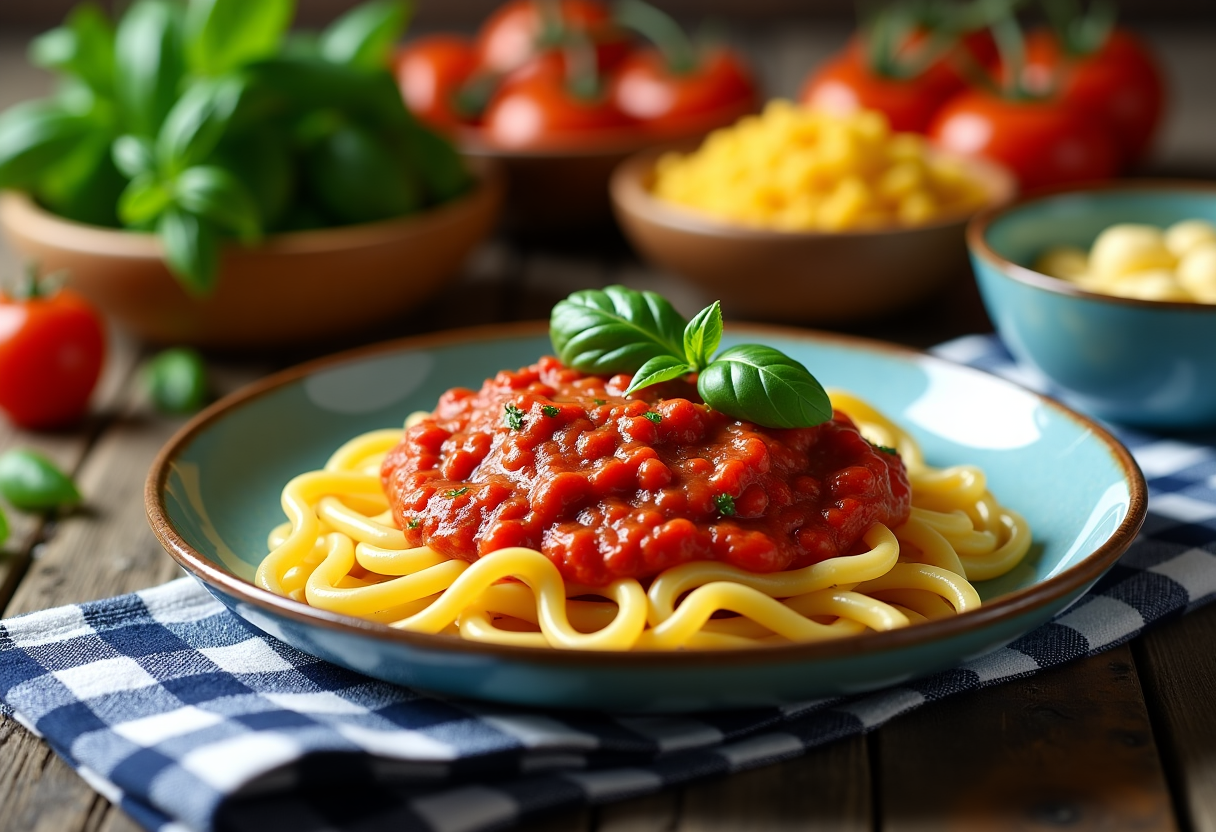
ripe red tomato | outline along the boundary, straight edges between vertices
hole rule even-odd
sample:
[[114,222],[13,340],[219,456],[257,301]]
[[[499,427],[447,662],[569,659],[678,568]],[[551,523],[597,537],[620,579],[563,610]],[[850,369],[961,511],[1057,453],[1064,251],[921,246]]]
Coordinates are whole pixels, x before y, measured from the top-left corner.
[[[558,44],[545,42],[546,31],[542,0],[513,0],[500,7],[485,20],[479,32],[476,48],[481,68],[493,73],[508,73],[524,65],[539,52]],[[613,22],[611,12],[603,5],[593,0],[560,0],[555,6],[562,26],[587,36],[596,48],[598,69],[603,72],[617,65],[629,50],[629,45],[623,34]]]
[[1038,30],[1028,35],[1023,83],[1030,90],[1047,91],[1058,81],[1063,102],[1107,123],[1120,148],[1125,163],[1134,162],[1145,155],[1163,115],[1166,93],[1162,72],[1149,50],[1136,36],[1125,30],[1116,29],[1097,50],[1086,55],[1069,56],[1050,30]]
[[82,297],[68,290],[58,290],[52,294],[21,299],[0,295],[0,407],[16,425],[35,429],[61,427],[77,421],[86,411],[89,399],[99,377],[105,354],[105,340],[100,316]]
[[483,117],[482,134],[489,143],[506,148],[527,149],[581,146],[614,138],[618,131],[633,126],[635,122],[619,110],[610,98],[604,96],[588,99],[577,97],[568,88],[563,74],[543,71],[504,85],[493,98]]
[[740,116],[755,109],[759,97],[750,73],[740,58],[728,49],[717,49],[700,58],[696,67],[686,72],[673,72],[659,51],[654,48],[634,51],[624,61],[613,78],[610,95],[620,110],[658,133],[671,136],[698,132],[733,122]]
[[1117,172],[1118,150],[1102,124],[1095,123],[1056,99],[1010,100],[982,90],[969,90],[950,100],[938,113],[927,134],[940,148],[961,154],[983,156],[1006,165],[1017,177],[1023,189],[1067,182],[1110,178]]
[[937,111],[956,89],[953,85],[943,85],[939,79],[928,73],[909,79],[886,78],[870,70],[864,63],[846,51],[820,67],[805,83],[799,97],[802,104],[831,112],[846,114],[862,109],[878,110],[885,113],[893,130],[924,132]]
[[477,68],[477,54],[470,40],[455,35],[437,34],[416,40],[399,50],[394,61],[394,72],[407,108],[423,121],[436,128],[448,130],[465,121],[454,105],[455,97],[460,88]]

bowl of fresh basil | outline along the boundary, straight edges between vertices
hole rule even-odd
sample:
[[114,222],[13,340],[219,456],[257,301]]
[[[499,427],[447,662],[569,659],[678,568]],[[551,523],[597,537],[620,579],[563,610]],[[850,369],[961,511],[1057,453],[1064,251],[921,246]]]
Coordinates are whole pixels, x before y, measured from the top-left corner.
[[405,27],[405,2],[373,2],[354,8],[317,35],[289,32],[290,19],[273,0],[191,0],[183,4],[135,0],[115,22],[93,4],[80,5],[60,27],[34,39],[31,60],[59,74],[65,82],[53,97],[19,104],[0,114],[0,227],[20,255],[37,260],[43,270],[67,270],[71,284],[120,325],[149,342],[236,348],[285,345],[349,333],[396,317],[434,292],[496,223],[504,181],[496,166],[463,159],[449,142],[417,122],[405,108],[388,67],[389,52]]

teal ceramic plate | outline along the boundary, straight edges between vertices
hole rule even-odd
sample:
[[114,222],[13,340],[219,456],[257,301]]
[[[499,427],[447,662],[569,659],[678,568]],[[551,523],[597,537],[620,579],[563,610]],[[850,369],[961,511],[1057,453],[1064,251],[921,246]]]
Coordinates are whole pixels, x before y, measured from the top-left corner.
[[542,327],[531,325],[472,330],[389,343],[288,370],[229,397],[193,419],[162,451],[149,474],[145,498],[152,527],[169,553],[240,618],[303,651],[375,677],[424,690],[533,706],[663,712],[769,705],[875,689],[942,669],[1001,647],[1074,603],[1117,559],[1133,539],[1146,514],[1144,478],[1124,448],[1094,422],[1008,382],[927,356],[873,342],[774,328],[732,329],[725,342],[763,341],[804,362],[826,386],[847,388],[865,397],[910,430],[933,465],[971,462],[984,467],[996,497],[1028,518],[1035,542],[1026,562],[1003,578],[976,585],[985,601],[983,608],[946,620],[839,641],[744,650],[619,654],[497,646],[411,633],[312,608],[258,589],[249,580],[265,553],[267,532],[284,519],[279,503],[281,488],[295,474],[320,467],[341,442],[365,430],[399,425],[412,411],[429,408],[449,386],[475,386],[501,368],[524,366],[551,349]]

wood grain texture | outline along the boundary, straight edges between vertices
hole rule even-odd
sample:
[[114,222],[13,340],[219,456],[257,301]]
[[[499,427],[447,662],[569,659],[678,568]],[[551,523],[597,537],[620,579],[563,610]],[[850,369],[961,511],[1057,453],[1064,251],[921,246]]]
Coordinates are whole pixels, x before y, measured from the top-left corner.
[[693,784],[685,789],[676,832],[790,832],[807,829],[829,832],[867,832],[872,828],[869,760],[865,738],[855,737],[814,750],[803,757],[708,782]]
[[1045,830],[1064,827],[1077,830],[1168,830],[1176,828],[1169,793],[1130,650],[1127,646],[980,692],[948,698],[894,720],[878,734],[881,829],[891,832],[922,830]]
[[1137,663],[1149,702],[1158,721],[1160,744],[1169,763],[1168,772],[1181,798],[1181,808],[1194,832],[1216,832],[1216,607],[1207,607],[1150,633],[1136,643]]
[[[114,391],[105,394],[117,403],[114,418],[104,420],[104,433],[91,445],[76,437],[89,452],[75,476],[86,503],[83,509],[58,521],[8,605],[6,616],[109,596],[157,585],[181,573],[153,536],[144,515],[142,489],[151,461],[164,443],[185,421],[181,418],[164,418],[152,413],[135,379],[139,358],[134,348],[127,345],[111,361],[125,366]],[[104,827],[124,832],[135,828],[131,820],[103,800],[42,742],[12,721],[0,718],[0,825],[0,830],[80,830]],[[210,374],[218,393],[227,392],[261,374],[263,368],[243,365],[217,368]]]

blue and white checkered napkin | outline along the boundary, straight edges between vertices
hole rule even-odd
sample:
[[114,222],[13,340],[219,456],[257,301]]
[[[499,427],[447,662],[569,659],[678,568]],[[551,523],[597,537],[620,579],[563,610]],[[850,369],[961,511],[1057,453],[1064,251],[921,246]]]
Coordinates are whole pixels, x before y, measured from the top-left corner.
[[[582,713],[559,714],[427,697],[326,664],[247,627],[188,579],[120,598],[44,611],[0,623],[0,696],[8,713],[39,734],[91,784],[149,829],[433,830],[470,832],[509,825],[550,809],[610,801],[797,756],[812,747],[874,728],[922,703],[1034,672],[1126,641],[1154,622],[1183,613],[1216,594],[1216,445],[1122,432],[1149,481],[1151,512],[1140,539],[1090,595],[1054,621],[1000,651],[952,671],[870,695],[783,708],[665,718]],[[993,338],[973,337],[948,343],[938,354],[1032,384]]]

